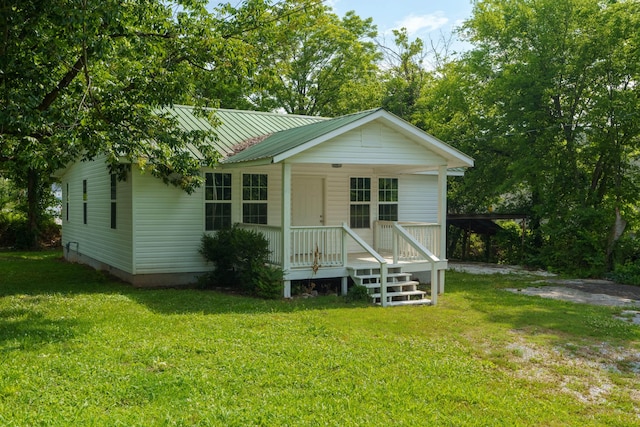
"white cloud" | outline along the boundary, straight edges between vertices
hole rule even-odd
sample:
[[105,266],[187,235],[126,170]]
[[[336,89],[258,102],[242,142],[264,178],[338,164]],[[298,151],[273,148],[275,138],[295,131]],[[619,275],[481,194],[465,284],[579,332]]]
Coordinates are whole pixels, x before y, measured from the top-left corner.
[[437,12],[432,14],[420,15],[409,14],[400,21],[396,21],[395,29],[406,28],[409,35],[414,35],[423,32],[430,32],[441,28],[449,23],[449,19],[445,16],[443,12]]

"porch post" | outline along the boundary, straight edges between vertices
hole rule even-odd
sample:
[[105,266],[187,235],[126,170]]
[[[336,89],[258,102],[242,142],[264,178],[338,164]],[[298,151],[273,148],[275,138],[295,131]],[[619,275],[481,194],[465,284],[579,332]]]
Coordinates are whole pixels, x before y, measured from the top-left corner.
[[442,260],[446,259],[446,242],[447,220],[447,165],[443,165],[439,166],[438,175],[438,222],[440,226],[439,246],[437,256]]
[[[286,278],[287,273],[289,272],[291,260],[290,234],[291,228],[291,165],[286,162],[282,162],[282,183],[281,206],[281,230],[282,266]],[[284,280],[284,298],[291,298],[291,280]]]

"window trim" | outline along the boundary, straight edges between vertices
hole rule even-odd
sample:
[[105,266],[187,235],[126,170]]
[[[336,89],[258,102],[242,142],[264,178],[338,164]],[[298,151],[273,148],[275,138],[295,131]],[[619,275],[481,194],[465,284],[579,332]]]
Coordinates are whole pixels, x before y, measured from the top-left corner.
[[110,229],[117,229],[117,174],[111,174],[110,177]]
[[[231,226],[233,209],[232,203],[233,193],[233,174],[226,172],[205,172],[204,210],[204,225],[205,231],[217,231]],[[215,213],[211,218],[211,222],[209,222],[209,209],[215,209],[218,205],[222,206],[223,210],[228,210],[228,216],[223,211],[220,217],[216,218]],[[220,186],[221,194],[218,193],[216,186],[216,175],[220,175],[222,180],[222,185]],[[221,226],[216,227],[216,219],[220,219],[222,222]],[[211,185],[209,185],[209,177],[211,177]],[[228,185],[224,182],[228,179]],[[209,195],[209,190],[212,193]],[[221,195],[221,198],[217,198]]]
[[83,202],[83,224],[86,225],[88,224],[88,184],[87,179],[82,180]]
[[[358,177],[349,177],[349,224],[352,229],[370,229],[372,217],[371,216],[372,194],[372,181],[371,177]],[[359,209],[363,209],[359,213],[357,212]],[[365,184],[366,182],[368,185],[368,189]],[[362,227],[366,222],[366,226]],[[356,185],[354,186],[354,181]]]
[[[385,221],[398,221],[399,213],[399,182],[398,178],[388,177],[378,177],[378,220]],[[381,208],[387,206],[395,206],[395,219],[382,219]],[[395,188],[381,188],[384,186],[381,185],[384,180],[395,182]],[[384,200],[387,194],[395,194],[395,200],[387,201],[389,200]]]
[[[242,222],[252,224],[260,224],[264,225],[268,224],[268,173],[243,173],[241,189],[242,193]],[[251,212],[249,211],[257,209],[264,212]],[[250,181],[247,185],[246,181],[247,177]],[[257,184],[254,180],[258,180]],[[259,220],[254,220],[256,218]]]

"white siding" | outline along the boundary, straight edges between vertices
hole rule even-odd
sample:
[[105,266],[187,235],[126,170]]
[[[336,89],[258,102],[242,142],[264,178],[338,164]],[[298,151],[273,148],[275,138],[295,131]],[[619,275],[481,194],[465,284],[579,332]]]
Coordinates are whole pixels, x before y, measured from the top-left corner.
[[[165,185],[162,181],[147,174],[134,173],[134,185],[136,197],[134,201],[135,235],[135,274],[180,273],[194,273],[208,271],[213,267],[207,263],[199,252],[202,236],[205,231],[204,224],[204,186],[198,189],[190,195],[175,187]],[[242,222],[242,173],[268,174],[268,224],[279,226],[281,219],[281,180],[280,165],[240,170],[206,170],[206,172],[232,173],[232,222]]]
[[378,122],[372,122],[360,128],[353,130],[296,155],[292,160],[296,163],[335,163],[373,165],[437,165],[446,164],[446,160],[396,131]]
[[[110,175],[104,163],[104,158],[99,158],[93,161],[78,162],[69,168],[61,178],[63,194],[62,231],[62,245],[73,251],[77,250],[81,254],[117,268],[126,272],[132,272],[132,257],[131,238],[132,232],[131,209],[131,180],[117,183],[117,220],[116,229],[111,229],[111,208]],[[83,180],[87,180],[87,224],[83,224]],[[69,193],[68,197],[69,209],[67,221],[67,184]]]
[[190,195],[178,188],[166,184],[149,174],[141,174],[134,167],[133,176],[133,187],[135,196],[133,201],[134,223],[134,274],[177,273],[184,273],[204,271],[208,270],[204,259],[198,252],[204,230],[204,204],[203,187]]
[[[438,196],[437,177],[425,175],[377,174],[374,167],[346,165],[340,168],[332,168],[327,165],[295,165],[292,170],[293,181],[298,176],[323,176],[325,180],[325,226],[332,226],[341,225],[345,222],[349,225],[350,207],[350,177],[371,177],[371,220],[376,221],[378,213],[378,178],[398,178],[399,192],[399,221],[437,222]],[[354,230],[368,243],[373,245],[373,228]],[[359,251],[358,247],[354,245],[348,249],[352,251]]]
[[438,180],[437,176],[425,175],[401,175],[398,182],[399,186],[399,221],[411,221],[437,223],[438,219]]

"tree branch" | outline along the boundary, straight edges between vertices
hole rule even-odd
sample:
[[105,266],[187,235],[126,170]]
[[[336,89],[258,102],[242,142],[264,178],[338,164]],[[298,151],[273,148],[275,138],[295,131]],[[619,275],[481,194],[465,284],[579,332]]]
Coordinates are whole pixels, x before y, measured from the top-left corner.
[[86,57],[86,53],[83,51],[76,62],[71,68],[64,76],[55,88],[50,92],[46,95],[40,104],[36,109],[40,111],[44,111],[48,109],[58,96],[60,92],[68,86],[79,73],[85,65]]

